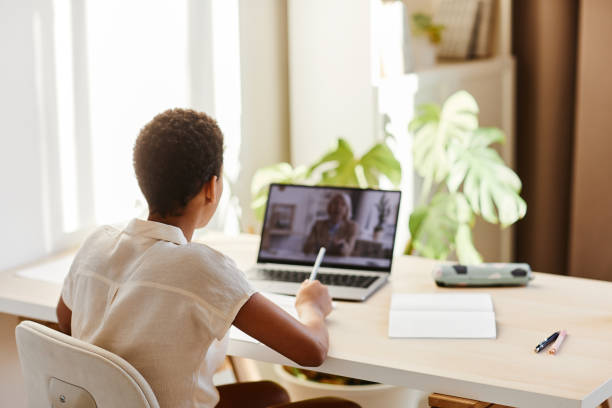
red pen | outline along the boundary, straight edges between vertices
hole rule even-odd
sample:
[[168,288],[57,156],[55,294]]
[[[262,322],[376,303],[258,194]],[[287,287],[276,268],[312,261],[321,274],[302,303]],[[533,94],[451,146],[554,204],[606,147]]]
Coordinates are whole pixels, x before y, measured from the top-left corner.
[[561,330],[555,342],[551,347],[548,353],[553,355],[557,353],[567,334],[565,330]]

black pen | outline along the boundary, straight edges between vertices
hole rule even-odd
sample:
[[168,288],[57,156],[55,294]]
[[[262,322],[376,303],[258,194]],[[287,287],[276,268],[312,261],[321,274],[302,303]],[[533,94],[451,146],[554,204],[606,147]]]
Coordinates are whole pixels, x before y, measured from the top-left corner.
[[551,343],[556,340],[559,335],[559,331],[557,331],[540,343],[535,347],[535,353],[538,353],[545,348]]

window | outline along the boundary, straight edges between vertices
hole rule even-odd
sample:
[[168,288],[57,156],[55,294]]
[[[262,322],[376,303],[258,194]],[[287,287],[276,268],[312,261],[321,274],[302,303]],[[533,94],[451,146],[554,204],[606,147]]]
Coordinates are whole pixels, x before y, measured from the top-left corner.
[[[47,137],[46,162],[48,179],[55,179],[46,190],[58,186],[61,193],[47,191],[48,211],[48,223],[51,250],[75,244],[96,225],[121,223],[133,217],[146,215],[146,204],[138,188],[132,166],[132,148],[140,128],[158,113],[172,107],[189,107],[207,112],[216,118],[224,133],[226,146],[225,177],[230,185],[239,176],[238,156],[240,148],[240,68],[237,0],[188,0],[128,1],[116,0],[75,2],[70,0],[53,0],[53,12],[34,15],[34,35],[40,45],[37,49],[38,70],[49,70],[54,73],[55,92],[40,94],[46,126],[56,124],[56,137]],[[212,226],[226,230],[237,230],[239,209],[226,184],[225,196]],[[52,40],[43,39],[45,27],[52,27]]]

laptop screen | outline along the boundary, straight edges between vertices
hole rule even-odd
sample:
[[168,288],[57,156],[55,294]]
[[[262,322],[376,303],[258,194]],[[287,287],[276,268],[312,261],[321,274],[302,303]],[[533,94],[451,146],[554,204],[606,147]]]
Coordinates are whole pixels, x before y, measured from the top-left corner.
[[312,265],[321,246],[325,246],[326,252],[321,266],[391,272],[391,267],[401,193],[397,191],[374,190],[368,189],[272,184],[269,190],[268,199],[258,258],[258,263],[277,263],[301,265]]

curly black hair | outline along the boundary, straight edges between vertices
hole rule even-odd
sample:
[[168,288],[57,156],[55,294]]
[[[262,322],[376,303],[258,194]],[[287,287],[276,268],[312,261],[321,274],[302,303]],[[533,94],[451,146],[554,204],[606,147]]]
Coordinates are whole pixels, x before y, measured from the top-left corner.
[[188,109],[168,109],[156,116],[142,128],[135,143],[133,154],[133,162],[138,184],[147,201],[150,213],[162,216],[179,216],[189,201],[198,194],[204,184],[210,181],[213,176],[220,176],[223,160],[223,135],[215,120],[203,113]]

